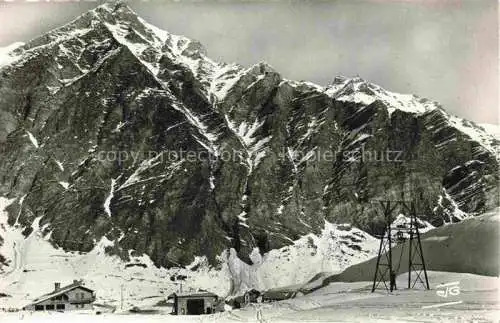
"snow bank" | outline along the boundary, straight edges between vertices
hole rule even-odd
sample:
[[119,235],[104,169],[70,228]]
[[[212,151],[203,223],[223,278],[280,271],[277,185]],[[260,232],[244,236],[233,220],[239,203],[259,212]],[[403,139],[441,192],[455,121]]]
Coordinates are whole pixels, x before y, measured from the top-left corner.
[[249,289],[265,290],[273,288],[296,285],[301,286],[319,273],[339,273],[349,266],[366,260],[375,256],[378,250],[379,241],[363,231],[346,224],[333,224],[327,222],[320,235],[309,234],[295,241],[293,245],[270,251],[261,258],[252,256],[258,256],[257,249],[250,255],[255,264],[249,265],[236,258],[236,252],[232,249],[228,255],[228,265],[233,281],[233,293],[240,294]]
[[360,230],[349,226],[326,223],[323,232],[319,235],[309,234],[296,241],[293,245],[271,251],[262,257],[256,249],[252,254],[253,265],[247,265],[238,258],[234,250],[229,250],[220,256],[221,267],[217,270],[209,266],[205,257],[197,257],[193,263],[185,268],[157,269],[147,255],[133,256],[130,250],[130,261],[125,261],[115,256],[106,255],[105,248],[114,246],[114,242],[104,237],[99,241],[94,249],[88,253],[68,252],[54,247],[47,241],[49,235],[44,237],[38,224],[41,218],[35,219],[32,225],[33,231],[25,240],[20,227],[12,227],[7,224],[7,213],[2,210],[16,200],[0,198],[0,236],[5,240],[0,249],[0,253],[8,259],[8,266],[3,267],[0,283],[0,291],[12,296],[0,298],[0,308],[21,307],[40,295],[51,291],[54,282],[69,283],[75,279],[83,279],[86,285],[97,291],[97,302],[116,306],[120,305],[120,294],[123,290],[124,308],[135,306],[151,306],[171,293],[179,290],[181,282],[170,279],[179,275],[187,276],[182,287],[184,291],[190,290],[205,289],[216,293],[221,296],[241,293],[250,288],[262,290],[304,283],[320,272],[338,272],[350,265],[367,259],[375,255],[377,248],[377,240]]
[[203,257],[196,259],[194,264],[199,268],[194,272],[186,268],[173,268],[169,270],[155,267],[147,255],[131,256],[130,261],[126,262],[115,256],[105,255],[105,248],[114,246],[114,242],[104,237],[99,241],[94,249],[88,253],[68,252],[52,246],[43,235],[38,225],[40,218],[35,219],[32,225],[33,231],[25,240],[21,228],[8,226],[6,207],[16,200],[0,197],[0,236],[4,241],[0,248],[0,252],[8,261],[8,265],[0,269],[0,291],[12,297],[0,297],[0,308],[21,307],[43,294],[52,291],[54,282],[60,282],[64,285],[70,283],[75,279],[82,279],[86,285],[97,291],[97,302],[116,306],[120,305],[120,294],[122,290],[125,310],[133,306],[151,306],[179,289],[179,284],[171,280],[171,276],[184,275],[188,277],[182,290],[208,289],[222,296],[229,290],[229,277],[226,269],[216,270],[210,267]]

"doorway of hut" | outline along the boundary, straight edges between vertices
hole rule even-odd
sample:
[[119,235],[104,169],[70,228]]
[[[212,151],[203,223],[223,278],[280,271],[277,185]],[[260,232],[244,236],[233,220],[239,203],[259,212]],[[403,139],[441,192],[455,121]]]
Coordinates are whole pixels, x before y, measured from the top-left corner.
[[202,299],[188,299],[187,302],[187,309],[188,315],[197,315],[204,314],[204,300]]

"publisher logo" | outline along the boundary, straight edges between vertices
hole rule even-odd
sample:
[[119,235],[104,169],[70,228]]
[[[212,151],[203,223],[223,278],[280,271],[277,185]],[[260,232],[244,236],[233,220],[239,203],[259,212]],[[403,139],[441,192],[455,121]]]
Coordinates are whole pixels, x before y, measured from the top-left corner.
[[450,282],[452,283],[441,284],[436,287],[436,294],[441,297],[446,298],[452,296],[457,296],[461,293],[460,292],[459,282]]

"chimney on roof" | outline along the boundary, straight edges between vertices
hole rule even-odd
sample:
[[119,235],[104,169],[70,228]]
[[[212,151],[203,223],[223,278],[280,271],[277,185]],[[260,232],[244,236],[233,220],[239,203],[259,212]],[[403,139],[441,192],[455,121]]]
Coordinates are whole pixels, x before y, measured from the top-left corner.
[[54,283],[55,287],[55,291],[58,291],[60,288],[60,283],[58,282],[56,282]]
[[77,284],[80,282],[78,280],[74,279],[73,282],[73,284]]

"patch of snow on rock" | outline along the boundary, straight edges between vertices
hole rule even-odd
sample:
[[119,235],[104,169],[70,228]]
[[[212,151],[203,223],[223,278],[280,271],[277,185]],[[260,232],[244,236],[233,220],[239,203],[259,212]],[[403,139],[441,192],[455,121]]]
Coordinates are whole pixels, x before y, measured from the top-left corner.
[[31,132],[27,131],[27,133],[28,137],[33,145],[37,148],[39,148],[39,145],[37,140],[33,134]]

